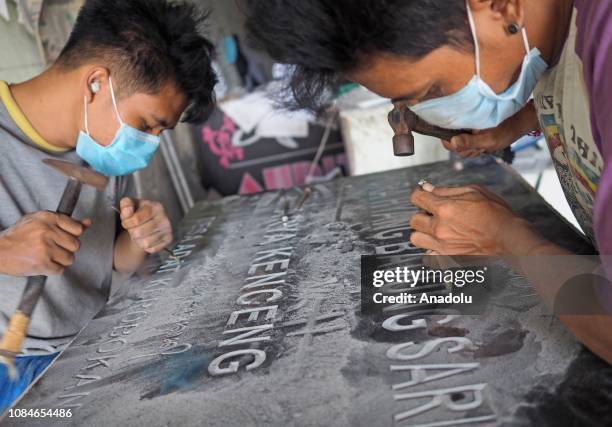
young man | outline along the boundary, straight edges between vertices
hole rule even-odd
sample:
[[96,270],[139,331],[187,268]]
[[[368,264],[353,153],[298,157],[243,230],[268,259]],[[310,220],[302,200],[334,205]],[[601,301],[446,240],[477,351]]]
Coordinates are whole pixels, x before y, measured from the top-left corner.
[[[158,253],[173,241],[172,228],[162,206],[155,202],[124,197],[126,175],[145,167],[159,146],[159,136],[164,130],[173,128],[184,113],[186,121],[203,120],[214,105],[213,88],[216,81],[211,65],[213,46],[199,33],[204,19],[193,6],[157,0],[86,0],[69,40],[55,65],[32,80],[14,86],[0,81],[0,335],[5,331],[8,320],[16,308],[28,276],[49,275],[44,293],[34,313],[24,351],[28,357],[16,358],[20,376],[17,382],[8,380],[5,366],[0,366],[0,414],[105,303],[108,296],[113,268],[122,273],[134,273],[147,254]],[[111,177],[105,193],[84,186],[73,219],[53,213],[68,179],[40,162],[46,158],[55,158],[79,163],[83,161],[99,172]],[[120,216],[114,212],[113,207],[120,209]]]
[[[455,129],[473,129],[478,132],[457,137],[444,145],[467,156],[504,148],[529,131],[539,128],[543,129],[567,198],[585,232],[603,256],[612,256],[612,74],[612,2],[605,0],[311,0],[252,0],[249,25],[254,40],[280,62],[296,65],[290,85],[298,105],[316,109],[337,83],[345,79],[352,80],[397,103],[403,103],[432,124]],[[432,192],[416,190],[411,201],[425,211],[410,220],[414,231],[410,241],[434,254],[523,255],[560,255],[568,252],[541,237],[526,220],[517,216],[503,201],[480,187],[438,188]],[[612,362],[612,316],[561,316],[561,320],[593,351]],[[598,303],[610,306],[612,293],[609,285],[597,288]],[[606,263],[608,279],[612,278],[612,267],[608,258]],[[539,289],[542,294],[556,294],[548,289]],[[528,102],[533,92],[535,103]]]

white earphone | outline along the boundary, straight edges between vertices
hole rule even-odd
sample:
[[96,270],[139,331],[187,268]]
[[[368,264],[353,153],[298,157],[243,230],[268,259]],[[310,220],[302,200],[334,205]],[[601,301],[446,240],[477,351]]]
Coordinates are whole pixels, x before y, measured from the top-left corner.
[[99,92],[101,88],[100,85],[100,83],[96,81],[95,81],[90,84],[91,91],[95,94]]

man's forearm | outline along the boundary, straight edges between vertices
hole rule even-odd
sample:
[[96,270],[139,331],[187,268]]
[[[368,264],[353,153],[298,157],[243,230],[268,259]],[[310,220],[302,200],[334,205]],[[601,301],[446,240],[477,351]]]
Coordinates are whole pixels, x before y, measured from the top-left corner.
[[573,334],[577,339],[597,355],[612,364],[612,334],[608,331],[612,330],[612,313],[606,314],[595,288],[595,279],[599,273],[598,264],[589,258],[573,254],[566,250],[549,242],[536,247],[525,257],[520,260],[520,269],[523,274],[530,279],[545,302],[554,312],[561,321]]
[[114,267],[116,271],[126,274],[133,274],[143,263],[147,255],[147,253],[133,242],[128,232],[124,230],[119,236],[116,241],[114,253]]
[[609,331],[612,330],[612,315],[564,315],[559,318],[578,340],[593,352],[612,365],[612,337]]
[[507,126],[514,133],[516,138],[519,138],[533,131],[540,129],[537,112],[533,103],[530,102],[519,112],[514,116],[507,120],[502,126]]

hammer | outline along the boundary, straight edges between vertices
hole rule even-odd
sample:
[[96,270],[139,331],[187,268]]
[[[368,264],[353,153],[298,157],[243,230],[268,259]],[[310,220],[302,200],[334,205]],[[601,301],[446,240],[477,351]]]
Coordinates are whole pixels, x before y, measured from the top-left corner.
[[[43,292],[47,278],[46,276],[33,276],[28,278],[21,300],[16,311],[11,318],[7,329],[0,343],[0,363],[6,364],[11,378],[16,378],[15,357],[19,355],[30,324],[32,314]],[[108,178],[88,168],[72,163],[55,159],[44,159],[43,163],[57,170],[69,178],[58,206],[56,212],[71,217],[73,213],[81,191],[82,185],[88,185],[100,190],[104,190],[108,183]]]
[[[393,140],[394,155],[400,157],[411,156],[415,154],[414,137],[412,132],[416,132],[420,134],[439,138],[445,140],[449,140],[453,137],[461,134],[470,133],[468,130],[451,130],[432,125],[422,119],[405,105],[403,101],[399,100],[394,103],[394,109],[389,113],[388,120],[395,133]],[[491,154],[503,159],[506,162],[511,163],[514,157],[510,147]]]

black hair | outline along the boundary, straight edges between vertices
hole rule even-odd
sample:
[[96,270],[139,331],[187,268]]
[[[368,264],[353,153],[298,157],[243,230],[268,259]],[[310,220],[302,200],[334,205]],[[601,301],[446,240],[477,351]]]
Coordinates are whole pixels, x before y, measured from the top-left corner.
[[56,62],[59,66],[71,69],[93,61],[101,61],[114,73],[119,75],[118,89],[131,94],[140,91],[155,95],[168,82],[174,83],[186,96],[189,102],[184,121],[193,122],[201,121],[208,117],[215,105],[214,88],[217,81],[212,65],[214,47],[201,33],[208,15],[201,12],[192,4],[161,0],[86,0],[78,15],[75,25],[67,43]]
[[320,110],[326,100],[326,96],[344,80],[344,75],[365,66],[368,56],[373,53],[387,53],[417,59],[444,45],[451,45],[463,50],[472,50],[473,46],[468,20],[465,0],[250,0],[247,23],[252,44],[257,48],[265,50],[276,62],[293,65],[293,73],[288,86],[294,100],[285,106],[295,108],[307,108],[315,111]]

